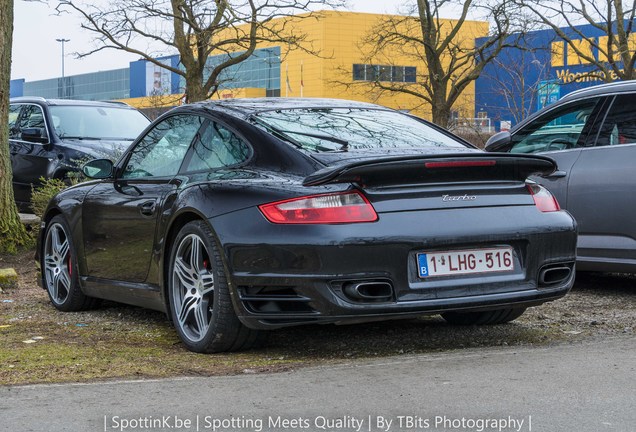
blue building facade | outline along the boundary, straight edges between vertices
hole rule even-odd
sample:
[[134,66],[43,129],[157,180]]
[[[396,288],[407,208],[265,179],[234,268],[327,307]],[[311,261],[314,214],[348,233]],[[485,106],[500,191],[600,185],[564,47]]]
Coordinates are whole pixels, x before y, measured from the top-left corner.
[[[524,118],[561,97],[575,90],[600,84],[604,82],[601,78],[588,75],[596,69],[580,57],[552,30],[543,30],[512,36],[508,41],[524,48],[505,48],[495,61],[487,65],[476,83],[476,109],[477,117],[488,118],[492,120],[496,130],[505,129],[515,125]],[[565,29],[567,36],[589,52],[596,59],[602,60],[602,53],[585,42],[586,39],[595,39],[603,44],[606,37],[603,31],[592,25],[577,26],[576,30]]]

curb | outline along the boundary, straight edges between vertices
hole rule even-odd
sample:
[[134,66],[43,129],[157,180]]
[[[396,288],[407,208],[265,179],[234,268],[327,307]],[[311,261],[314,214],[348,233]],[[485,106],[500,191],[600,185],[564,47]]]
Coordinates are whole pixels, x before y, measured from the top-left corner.
[[19,217],[21,222],[26,225],[36,225],[40,223],[40,218],[37,216],[33,214],[21,213],[19,213]]

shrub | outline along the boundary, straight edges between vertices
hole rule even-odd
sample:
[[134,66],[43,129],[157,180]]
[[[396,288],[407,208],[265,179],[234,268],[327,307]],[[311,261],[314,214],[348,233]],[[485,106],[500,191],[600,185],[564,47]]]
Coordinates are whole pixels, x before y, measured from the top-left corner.
[[45,211],[50,200],[54,195],[68,187],[68,185],[62,179],[47,179],[40,177],[41,185],[34,187],[32,185],[31,208],[36,216],[42,218]]
[[450,130],[455,134],[474,145],[482,149],[485,147],[486,141],[494,134],[491,132],[484,132],[476,130],[463,129]]

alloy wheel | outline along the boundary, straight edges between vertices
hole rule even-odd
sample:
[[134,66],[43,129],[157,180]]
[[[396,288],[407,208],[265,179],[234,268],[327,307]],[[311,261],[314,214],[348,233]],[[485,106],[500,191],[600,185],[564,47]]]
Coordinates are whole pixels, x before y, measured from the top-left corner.
[[60,223],[55,223],[48,229],[45,241],[44,256],[44,271],[46,287],[49,292],[52,301],[59,305],[65,302],[71,292],[72,284],[72,270],[73,272],[71,250],[69,242],[69,238],[63,227]]
[[214,299],[214,277],[212,272],[209,254],[202,239],[197,234],[189,234],[180,241],[176,253],[172,270],[172,300],[176,314],[176,323],[188,339],[193,342],[199,341],[205,337],[210,326]]

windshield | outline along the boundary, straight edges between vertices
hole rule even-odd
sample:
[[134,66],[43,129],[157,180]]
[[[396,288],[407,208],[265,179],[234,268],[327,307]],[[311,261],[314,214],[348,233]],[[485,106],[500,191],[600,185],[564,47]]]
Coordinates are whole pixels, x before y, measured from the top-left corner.
[[111,140],[134,140],[149,123],[148,119],[138,111],[130,108],[96,106],[51,106],[50,110],[54,129],[60,139],[88,139]]
[[294,109],[263,112],[252,116],[252,120],[280,138],[286,139],[307,150],[316,152],[353,150],[360,149],[425,148],[439,147],[466,148],[467,146],[427,124],[400,112],[378,109],[336,108],[317,108],[315,109]]

